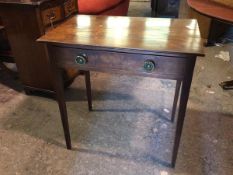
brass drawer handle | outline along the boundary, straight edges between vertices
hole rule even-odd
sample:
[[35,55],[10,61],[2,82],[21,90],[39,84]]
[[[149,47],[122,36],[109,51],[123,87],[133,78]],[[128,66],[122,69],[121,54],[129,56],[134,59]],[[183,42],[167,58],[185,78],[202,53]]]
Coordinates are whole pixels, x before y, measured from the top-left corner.
[[143,66],[145,71],[147,72],[151,72],[155,70],[156,65],[155,65],[154,61],[150,60],[146,60],[145,62],[144,60],[144,66]]
[[47,13],[47,16],[52,28],[54,28],[54,24],[53,23],[56,18],[56,15],[54,11],[52,9],[48,15]]
[[54,11],[52,9],[49,14],[47,14],[48,19],[51,21],[54,21],[52,20],[56,19],[56,15]]
[[87,55],[82,53],[80,54],[76,57],[75,62],[80,65],[85,65],[87,62]]

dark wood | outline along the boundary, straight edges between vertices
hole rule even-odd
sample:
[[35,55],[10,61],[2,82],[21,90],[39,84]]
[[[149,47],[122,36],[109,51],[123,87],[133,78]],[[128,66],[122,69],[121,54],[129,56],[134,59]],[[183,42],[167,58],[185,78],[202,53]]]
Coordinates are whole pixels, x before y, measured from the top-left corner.
[[175,165],[177,157],[179,145],[181,137],[183,126],[185,116],[189,94],[190,89],[192,80],[193,72],[196,60],[196,59],[195,55],[194,57],[190,57],[190,61],[187,65],[185,73],[185,76],[182,82],[182,84],[180,100],[179,108],[177,122],[175,134],[172,157],[171,166],[174,167],[175,167]]
[[151,0],[152,16],[155,17],[169,17],[178,18],[179,10],[179,8],[180,0]]
[[84,71],[85,77],[86,91],[87,96],[88,106],[89,111],[92,111],[92,98],[91,87],[90,72],[88,71]]
[[[157,78],[172,79],[177,80],[177,84],[176,89],[173,108],[175,108],[178,98],[181,81],[182,85],[178,116],[171,165],[174,167],[178,151],[185,114],[192,78],[193,70],[197,56],[203,56],[203,45],[198,26],[196,20],[166,19],[136,18],[138,17],[117,17],[89,16],[77,15],[37,40],[44,43],[49,47],[50,60],[55,68],[76,68],[85,71],[93,71],[117,73],[145,76]],[[57,78],[57,74],[53,74],[53,78],[57,96],[60,103],[59,107],[62,112],[61,116],[67,120],[67,113],[61,86],[61,82]],[[145,70],[145,60],[147,64],[149,59],[150,65],[155,65],[155,69],[149,72]],[[87,89],[90,89],[88,82],[90,82],[89,75],[86,78]],[[69,129],[64,127],[65,136]],[[87,94],[89,100],[92,94]],[[174,114],[176,109],[173,109]],[[69,137],[65,140],[69,140]]]
[[175,89],[174,98],[172,112],[171,118],[171,122],[174,122],[176,112],[177,104],[179,96],[180,89],[181,85],[182,82],[179,80],[177,80]]
[[[142,75],[150,77],[164,78],[173,79],[183,79],[183,73],[187,59],[182,57],[175,59],[169,56],[165,56],[142,54],[125,53],[119,52],[105,51],[101,51],[90,49],[80,49],[77,47],[75,48],[54,46],[50,48],[54,54],[56,58],[56,62],[59,67],[67,68],[71,68],[83,70],[88,70],[106,72],[125,73],[137,75]],[[144,62],[147,60],[153,60],[156,65],[155,69],[156,70],[150,73],[146,72],[143,68]],[[88,63],[81,66],[75,63],[76,56],[81,53],[85,53],[88,57]]]
[[207,42],[205,46],[215,46],[215,45],[219,40],[220,38],[224,36],[224,33],[225,35],[227,31],[229,31],[232,26],[231,25],[227,23],[222,23],[224,22],[215,19],[211,19],[210,26],[209,35],[208,33],[208,38]]
[[56,93],[55,92],[57,102],[59,107],[62,124],[64,132],[65,139],[66,143],[67,149],[71,149],[71,141],[70,137],[69,124],[67,114],[67,110],[65,102],[64,93],[62,74],[58,68],[55,64],[55,61],[53,55],[48,52],[47,55],[48,55],[50,59],[49,64],[52,74],[53,87]]
[[15,63],[13,56],[11,55],[10,48],[7,38],[6,33],[4,27],[5,26],[1,26],[2,22],[0,18],[0,69],[1,69],[5,72],[10,75],[15,79],[18,78],[17,72],[16,71],[9,68],[4,64],[6,63]]
[[[45,20],[51,16],[44,15],[46,10],[47,14],[53,13],[53,8],[56,7],[60,9],[63,9],[64,0],[50,1],[52,0],[12,0],[0,0],[0,16],[5,27],[14,58],[18,69],[20,79],[26,89],[27,88],[33,90],[35,89],[46,92],[49,91],[53,91],[53,87],[51,77],[51,72],[48,63],[48,59],[46,56],[45,50],[42,44],[36,42],[37,38],[46,33],[49,28]],[[64,70],[64,77],[66,77],[65,83],[68,84],[67,82],[71,83],[74,77],[78,74],[78,70],[69,70]],[[55,12],[55,17],[53,22],[57,22],[64,21],[68,16],[64,14],[64,10],[59,10],[60,16],[58,17]]]

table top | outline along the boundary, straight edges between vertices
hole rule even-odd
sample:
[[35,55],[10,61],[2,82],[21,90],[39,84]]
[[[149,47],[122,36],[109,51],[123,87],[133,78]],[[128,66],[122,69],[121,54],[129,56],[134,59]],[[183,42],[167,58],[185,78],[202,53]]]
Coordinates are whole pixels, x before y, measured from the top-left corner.
[[228,7],[212,1],[208,0],[187,0],[188,5],[192,8],[200,13],[205,15],[211,17],[222,20],[228,22],[233,23],[233,8]]
[[4,27],[0,25],[0,32],[3,28],[4,30]]
[[124,17],[100,16],[76,15],[54,29],[50,31],[36,41],[42,42],[71,45],[93,46],[108,49],[120,49],[148,51],[167,53],[176,53],[198,55],[203,56],[203,41],[201,38],[197,20],[183,19],[147,18],[139,17]]

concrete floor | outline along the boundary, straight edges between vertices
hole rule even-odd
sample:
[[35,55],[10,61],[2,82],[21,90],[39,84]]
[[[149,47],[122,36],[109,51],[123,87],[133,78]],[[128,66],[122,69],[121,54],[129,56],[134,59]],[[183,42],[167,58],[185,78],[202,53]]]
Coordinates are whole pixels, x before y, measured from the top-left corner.
[[[177,162],[176,168],[172,169],[163,165],[170,161],[174,127],[169,121],[175,82],[171,81],[131,76],[115,75],[93,72],[92,77],[94,112],[88,112],[85,94],[83,77],[78,77],[66,93],[72,141],[74,149],[70,151],[65,149],[63,133],[57,105],[55,101],[43,97],[27,96],[22,93],[20,84],[0,72],[0,175],[48,175],[52,174],[61,175],[162,175],[232,175],[233,169],[233,91],[224,91],[218,86],[219,82],[233,78],[233,67],[232,62],[226,62],[214,56],[222,50],[230,51],[232,57],[233,51],[233,45],[227,45],[223,47],[214,47],[206,48],[206,57],[198,59],[195,70],[181,142]],[[150,9],[149,2],[133,2],[130,7],[129,16],[147,16]]]

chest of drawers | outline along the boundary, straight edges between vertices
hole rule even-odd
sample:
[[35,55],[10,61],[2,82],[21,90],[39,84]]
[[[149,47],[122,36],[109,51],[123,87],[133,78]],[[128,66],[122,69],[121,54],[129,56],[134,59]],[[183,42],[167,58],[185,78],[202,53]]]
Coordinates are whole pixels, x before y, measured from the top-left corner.
[[[53,27],[61,22],[62,22],[77,12],[77,6],[75,0],[12,0],[0,0],[0,17],[7,33],[8,38],[16,64],[18,69],[20,79],[26,91],[29,92],[33,90],[37,90],[45,92],[55,93],[51,82],[51,71],[49,70],[48,59],[44,46],[38,43],[36,43],[36,39],[48,31]],[[69,69],[64,69],[64,75],[65,85],[71,83],[73,78],[77,75],[77,70]]]

